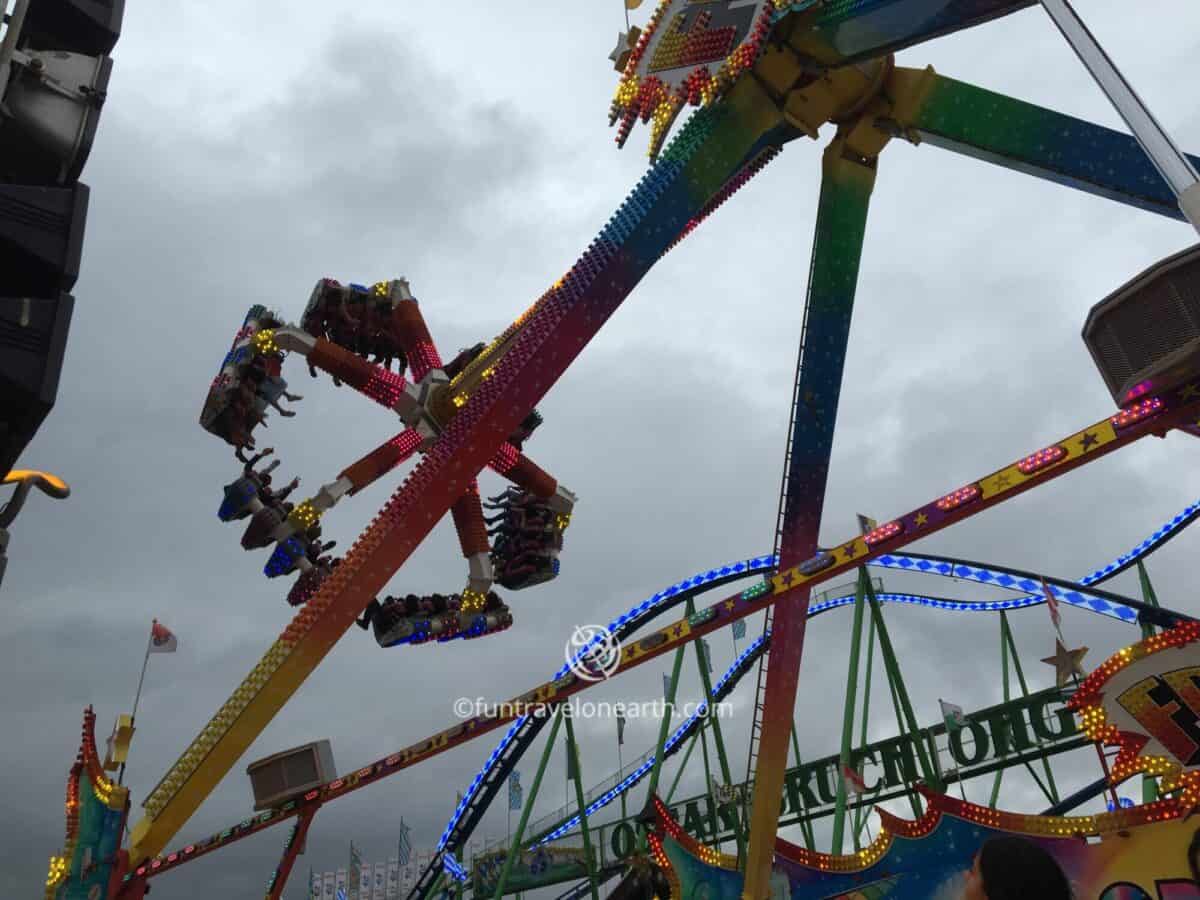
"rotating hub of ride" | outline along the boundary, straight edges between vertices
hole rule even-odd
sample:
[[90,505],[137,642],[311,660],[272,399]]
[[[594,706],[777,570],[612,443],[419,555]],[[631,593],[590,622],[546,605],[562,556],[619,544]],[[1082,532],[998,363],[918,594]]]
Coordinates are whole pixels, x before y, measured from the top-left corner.
[[[299,572],[287,599],[293,607],[305,604],[341,562],[328,554],[335,542],[322,542],[321,516],[347,496],[356,494],[413,455],[429,450],[478,388],[489,378],[510,344],[504,335],[490,346],[479,343],[443,364],[407,282],[401,279],[364,286],[323,279],[315,286],[299,326],[289,325],[263,307],[252,306],[210,389],[201,417],[202,427],[233,445],[244,472],[226,488],[217,516],[223,521],[249,519],[241,544],[247,550],[274,547],[263,572],[270,578]],[[462,593],[372,600],[358,624],[372,628],[381,646],[478,637],[508,628],[513,617],[492,586],[517,590],[550,580],[558,574],[562,535],[569,523],[576,496],[524,455],[521,447],[543,420],[532,410],[491,460],[490,467],[513,484],[487,505],[497,513],[487,520],[475,480],[450,509],[468,570]],[[281,403],[303,399],[288,392],[281,365],[288,352],[304,355],[314,377],[319,368],[331,375],[336,386],[348,385],[396,413],[405,430],[340,472],[338,477],[298,504],[286,499],[299,485],[298,477],[280,488],[271,481],[280,460],[256,468],[274,449],[255,450],[254,427],[265,424],[269,406],[287,418],[296,414]]]

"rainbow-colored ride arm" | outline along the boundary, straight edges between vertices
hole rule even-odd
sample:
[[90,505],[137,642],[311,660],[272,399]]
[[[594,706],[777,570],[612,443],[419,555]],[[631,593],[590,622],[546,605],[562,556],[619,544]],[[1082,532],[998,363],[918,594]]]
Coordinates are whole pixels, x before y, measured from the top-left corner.
[[[897,124],[907,137],[1010,169],[1183,221],[1177,197],[1136,140],[1130,135],[934,73],[931,69],[925,71],[928,82],[921,104],[912,118]],[[1200,168],[1200,157],[1188,156],[1194,167]]]
[[[673,239],[729,179],[765,147],[790,138],[776,105],[752,79],[735,86],[724,105],[696,113],[569,272],[511,329],[511,346],[429,448],[418,465],[314,595],[146,799],[147,816],[130,833],[130,859],[135,864],[159,852],[197,808],[442,517],[659,258]],[[395,381],[376,374],[375,382],[396,387]]]
[[[794,395],[789,446],[776,541],[781,570],[816,555],[841,385],[871,192],[874,185],[877,159],[857,159],[840,137],[825,151],[808,292]],[[782,790],[809,605],[809,586],[800,584],[790,586],[773,611],[771,651],[768,655],[759,740],[747,867],[748,891],[756,891],[761,878],[769,876],[778,817],[770,815]]]

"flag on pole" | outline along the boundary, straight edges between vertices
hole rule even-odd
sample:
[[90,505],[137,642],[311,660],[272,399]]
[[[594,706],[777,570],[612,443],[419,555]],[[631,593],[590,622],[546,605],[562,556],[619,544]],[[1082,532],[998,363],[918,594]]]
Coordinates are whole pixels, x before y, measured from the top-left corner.
[[1049,586],[1043,578],[1041,582],[1047,605],[1050,616],[1056,630],[1061,636],[1061,618],[1058,600]]
[[321,900],[322,896],[322,887],[323,879],[321,873],[315,873],[310,870],[310,892],[311,900]]
[[878,522],[873,518],[859,513],[857,518],[861,534],[866,534],[878,528]]
[[523,791],[520,782],[520,772],[514,769],[509,776],[509,810],[520,810],[522,806]]
[[710,675],[713,671],[713,667],[711,657],[711,648],[707,640],[702,637],[700,641],[702,649],[702,652],[707,671]]
[[940,708],[948,734],[954,732],[968,724],[967,720],[961,707],[955,704],[949,703],[939,698],[939,702]]
[[625,715],[617,714],[616,718],[617,728],[618,744],[619,746],[623,745],[623,738],[626,721]]
[[735,641],[743,639],[745,637],[747,629],[746,623],[744,619],[739,619],[732,624],[732,636]]
[[409,865],[412,847],[409,837],[410,829],[401,818],[400,829],[400,834],[398,846],[398,867]]
[[867,788],[863,779],[859,772],[847,765],[843,767],[842,773],[847,793],[851,793],[857,795],[861,795],[867,793]]
[[177,638],[171,631],[154,619],[152,621],[151,638],[149,652],[154,653],[168,653],[177,651]]

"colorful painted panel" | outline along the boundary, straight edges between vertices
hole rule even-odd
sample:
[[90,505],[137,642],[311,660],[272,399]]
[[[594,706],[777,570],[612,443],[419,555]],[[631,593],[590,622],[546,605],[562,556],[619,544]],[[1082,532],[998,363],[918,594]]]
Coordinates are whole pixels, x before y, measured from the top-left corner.
[[[999,812],[934,794],[927,815],[913,823],[882,814],[884,826],[876,843],[857,854],[837,857],[811,852],[779,840],[771,880],[771,900],[872,900],[885,897],[897,900],[953,900],[962,896],[963,881],[977,850],[989,838],[1002,834],[1023,834],[1052,853],[1066,873],[1079,900],[1195,900],[1200,897],[1200,888],[1190,879],[1186,850],[1200,823],[1181,819],[1174,805],[1133,808],[1091,817],[1052,818]],[[720,858],[682,833],[672,819],[663,817],[660,806],[661,835],[652,839],[656,861],[667,869],[675,895],[686,900],[739,900],[743,880],[728,858]]]
[[67,827],[63,854],[51,858],[45,893],[47,900],[95,900],[106,896],[119,850],[128,800],[128,791],[108,779],[105,775],[96,749],[94,733],[95,715],[90,707],[85,711],[80,750],[68,779],[66,806]]

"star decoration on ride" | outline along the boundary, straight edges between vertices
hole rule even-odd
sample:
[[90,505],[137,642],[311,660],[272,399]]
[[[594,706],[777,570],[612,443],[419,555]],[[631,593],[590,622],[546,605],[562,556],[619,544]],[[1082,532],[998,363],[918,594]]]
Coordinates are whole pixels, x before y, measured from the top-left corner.
[[[274,546],[264,572],[269,578],[300,571],[288,597],[290,605],[304,605],[341,562],[326,554],[335,542],[321,542],[321,518],[331,507],[387,475],[406,460],[431,448],[475,392],[483,387],[511,345],[503,335],[491,344],[479,343],[444,363],[406,279],[365,286],[323,279],[315,286],[299,326],[287,324],[261,306],[252,307],[211,385],[201,417],[202,427],[231,444],[244,467],[241,477],[227,487],[218,515],[223,521],[250,518],[242,543],[245,550]],[[535,409],[517,426],[488,465],[513,485],[487,505],[498,513],[487,519],[475,478],[450,509],[467,567],[466,587],[458,594],[373,600],[358,623],[364,629],[374,625],[376,639],[382,646],[477,637],[507,628],[513,619],[492,585],[517,590],[556,578],[563,533],[569,524],[576,496],[524,455],[521,447],[543,420]],[[247,459],[244,452],[255,448],[253,428],[265,422],[268,405],[288,417],[296,415],[279,403],[303,399],[288,392],[281,367],[288,352],[303,355],[314,378],[319,369],[385,407],[400,419],[403,429],[299,504],[286,502],[299,478],[280,488],[272,484],[271,473],[279,461],[257,470],[258,462],[274,452],[270,447]]]
[[1085,432],[1080,440],[1080,445],[1083,452],[1085,453],[1093,446],[1099,443],[1097,435],[1092,432]]
[[635,26],[627,32],[619,32],[616,45],[608,57],[614,64],[614,69],[619,72],[624,72],[641,35],[641,29]]
[[1087,647],[1072,649],[1067,649],[1060,639],[1056,639],[1056,646],[1054,655],[1040,660],[1056,669],[1056,686],[1060,688],[1064,687],[1075,677],[1082,678],[1086,677],[1086,673],[1082,666],[1082,660],[1088,651]]
[[920,527],[926,525],[928,522],[928,515],[923,512],[919,512],[915,518],[915,526]]

